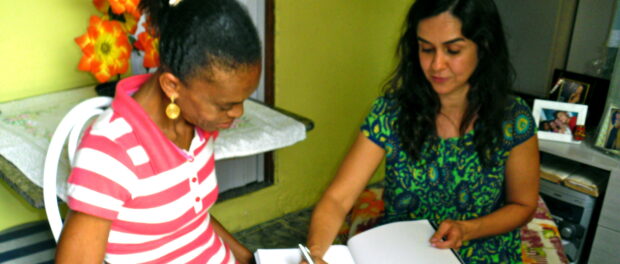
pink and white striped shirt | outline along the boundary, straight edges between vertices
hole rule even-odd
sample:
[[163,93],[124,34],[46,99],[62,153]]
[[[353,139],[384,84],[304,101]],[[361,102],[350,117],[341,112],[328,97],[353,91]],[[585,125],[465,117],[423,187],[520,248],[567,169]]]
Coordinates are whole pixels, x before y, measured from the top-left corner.
[[115,263],[236,263],[231,251],[214,231],[208,210],[216,201],[218,194],[214,162],[214,141],[218,131],[209,133],[196,128],[189,150],[182,150],[169,140],[131,96],[151,75],[141,75],[125,79],[118,83],[116,95],[111,108],[104,112],[86,132],[76,155],[76,162],[69,178],[68,206],[73,210],[111,220],[112,224],[106,251],[106,262]]

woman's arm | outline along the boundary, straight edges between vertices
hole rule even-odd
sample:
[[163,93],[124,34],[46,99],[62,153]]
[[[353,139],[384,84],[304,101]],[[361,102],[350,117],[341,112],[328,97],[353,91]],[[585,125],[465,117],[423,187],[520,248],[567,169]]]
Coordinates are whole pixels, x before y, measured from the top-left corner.
[[360,133],[340,167],[333,181],[327,189],[313,211],[308,237],[307,245],[310,250],[311,254],[317,261],[317,263],[324,263],[319,262],[335,238],[339,229],[343,222],[345,217],[362,191],[365,187],[385,155],[385,151],[361,133]]
[[[508,232],[522,226],[531,220],[533,214],[537,207],[539,192],[539,157],[538,140],[535,134],[533,137],[513,148],[507,161],[505,174],[506,202],[503,207],[486,216],[466,221],[459,221],[447,220],[441,223],[437,231],[431,239],[431,243],[439,248],[459,248],[464,241],[501,234]],[[441,238],[445,239],[443,242]]]
[[64,224],[56,253],[56,263],[88,263],[101,264],[104,260],[108,237],[112,221],[79,212],[70,211]]
[[238,262],[242,264],[246,264],[251,263],[252,257],[253,259],[253,254],[244,246],[229,233],[211,214],[211,220],[215,231],[223,240],[225,244],[229,246],[233,254]]

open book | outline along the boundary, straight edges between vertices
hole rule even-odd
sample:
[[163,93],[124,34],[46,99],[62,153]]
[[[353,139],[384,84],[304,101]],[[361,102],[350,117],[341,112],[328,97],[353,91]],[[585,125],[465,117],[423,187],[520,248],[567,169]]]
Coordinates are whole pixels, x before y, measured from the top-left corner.
[[[457,253],[449,249],[438,249],[431,246],[429,240],[435,230],[428,220],[414,220],[391,223],[373,228],[356,235],[349,239],[347,245],[334,245],[329,248],[323,259],[330,264],[376,264],[387,263],[392,264],[407,263],[421,263],[438,264],[463,263]],[[300,250],[296,249],[259,249],[254,253],[258,264],[298,264],[302,258]]]

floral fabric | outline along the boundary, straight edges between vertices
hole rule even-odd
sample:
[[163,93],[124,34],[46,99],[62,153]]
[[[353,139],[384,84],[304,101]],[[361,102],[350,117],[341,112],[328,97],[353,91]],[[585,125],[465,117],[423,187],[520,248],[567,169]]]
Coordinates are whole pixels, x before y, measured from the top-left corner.
[[[386,151],[386,174],[384,182],[385,188],[383,195],[385,210],[381,223],[415,219],[428,219],[438,224],[445,219],[466,220],[484,216],[503,206],[504,192],[505,164],[512,148],[532,137],[535,133],[535,123],[529,108],[521,98],[514,98],[509,107],[509,113],[503,124],[503,137],[498,147],[492,151],[493,167],[483,167],[475,149],[473,130],[458,138],[438,139],[425,142],[424,149],[419,160],[411,160],[401,145],[395,126],[398,115],[398,111],[393,111],[395,102],[388,97],[381,97],[376,100],[361,129],[366,136]],[[462,258],[468,263],[521,263],[521,239],[518,229],[504,234],[465,242],[459,251]]]

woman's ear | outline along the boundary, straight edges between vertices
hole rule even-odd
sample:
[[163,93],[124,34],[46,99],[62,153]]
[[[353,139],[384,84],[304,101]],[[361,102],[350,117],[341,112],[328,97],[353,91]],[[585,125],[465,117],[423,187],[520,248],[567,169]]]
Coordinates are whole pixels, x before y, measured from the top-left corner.
[[161,74],[160,75],[158,79],[160,86],[163,92],[170,98],[172,97],[177,98],[179,97],[179,90],[182,88],[183,84],[175,75],[169,72],[165,72]]

